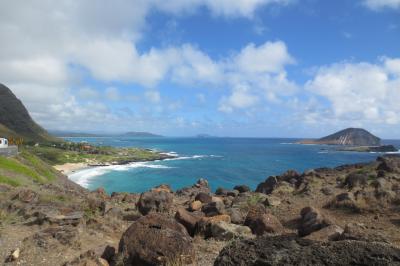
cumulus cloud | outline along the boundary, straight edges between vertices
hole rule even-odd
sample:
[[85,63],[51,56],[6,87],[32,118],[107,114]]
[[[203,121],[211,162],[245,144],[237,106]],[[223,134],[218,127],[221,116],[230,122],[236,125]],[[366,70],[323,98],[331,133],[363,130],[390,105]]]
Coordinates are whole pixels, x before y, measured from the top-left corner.
[[400,8],[400,0],[363,0],[363,4],[367,7],[373,10],[379,10],[387,8],[398,9]]
[[[259,7],[271,5],[287,5],[291,0],[241,0],[237,1],[217,0],[173,0],[168,2],[159,0],[123,0],[111,1],[103,0],[71,1],[67,0],[53,1],[3,1],[0,5],[0,34],[2,38],[2,48],[0,52],[0,80],[13,89],[20,98],[24,101],[35,118],[45,126],[54,128],[65,125],[64,120],[68,118],[67,111],[71,111],[71,120],[86,125],[87,119],[98,117],[91,111],[96,110],[103,119],[111,112],[101,107],[101,102],[94,107],[99,98],[91,88],[80,89],[74,94],[69,88],[81,86],[82,77],[88,73],[95,80],[111,83],[116,82],[133,83],[150,88],[146,98],[155,103],[160,101],[160,95],[154,88],[171,73],[171,80],[192,83],[196,81],[211,82],[220,84],[219,78],[223,76],[219,65],[198,49],[188,44],[176,47],[150,48],[146,51],[138,51],[137,44],[141,39],[149,14],[154,10],[172,15],[189,15],[197,10],[204,8],[215,16],[251,18]],[[106,96],[111,100],[119,99],[115,89],[108,89]],[[192,75],[192,80],[184,80],[188,74]],[[91,101],[83,104],[81,99]]]
[[399,92],[400,84],[400,60],[397,58],[390,58],[382,57],[376,64],[364,62],[355,63],[351,62],[344,62],[321,67],[317,71],[315,77],[307,83],[305,87],[311,92],[323,97],[329,101],[330,105],[330,110],[334,118],[346,121],[354,121],[393,124],[398,124],[400,119],[397,114],[400,112],[400,96]]
[[219,108],[220,111],[228,113],[232,112],[235,108],[241,109],[248,108],[253,106],[257,103],[258,99],[257,97],[249,93],[249,88],[248,88],[244,86],[237,86],[229,97],[223,97],[221,100]]

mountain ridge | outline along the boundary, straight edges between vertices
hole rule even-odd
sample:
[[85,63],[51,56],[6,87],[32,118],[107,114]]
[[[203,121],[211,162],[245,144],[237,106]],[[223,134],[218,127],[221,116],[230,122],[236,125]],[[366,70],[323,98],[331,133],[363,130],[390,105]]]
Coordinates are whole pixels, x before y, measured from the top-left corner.
[[26,141],[42,142],[49,141],[57,141],[57,139],[53,137],[43,128],[34,121],[30,115],[28,111],[24,105],[14,94],[8,87],[0,83],[0,136],[8,138],[22,138]]

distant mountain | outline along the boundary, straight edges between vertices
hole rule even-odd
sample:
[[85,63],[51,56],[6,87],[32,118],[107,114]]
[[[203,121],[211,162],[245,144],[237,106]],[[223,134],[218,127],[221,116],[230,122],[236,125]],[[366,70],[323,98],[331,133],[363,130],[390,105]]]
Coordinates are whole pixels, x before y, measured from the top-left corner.
[[26,141],[42,142],[45,141],[57,141],[57,139],[53,137],[44,129],[36,123],[32,119],[27,110],[23,104],[13,93],[9,88],[4,85],[0,83],[0,137],[13,138],[22,137]]
[[366,146],[381,146],[381,139],[373,135],[365,129],[357,128],[348,128],[325,137],[315,140],[304,140],[299,143],[306,144],[320,144],[339,145],[343,145]]
[[53,135],[59,137],[99,137],[108,136],[110,135],[102,134],[87,133],[81,132],[73,132],[67,131],[53,130],[48,131]]
[[163,137],[163,136],[147,132],[128,132],[123,134],[120,136],[131,137]]
[[210,138],[214,137],[214,136],[207,134],[199,134],[195,136],[198,138]]

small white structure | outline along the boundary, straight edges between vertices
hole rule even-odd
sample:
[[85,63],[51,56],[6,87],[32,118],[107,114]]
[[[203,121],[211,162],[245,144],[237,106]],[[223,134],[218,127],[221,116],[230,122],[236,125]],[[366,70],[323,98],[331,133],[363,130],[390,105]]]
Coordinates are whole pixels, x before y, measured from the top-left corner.
[[4,138],[0,138],[0,148],[8,148],[8,140]]

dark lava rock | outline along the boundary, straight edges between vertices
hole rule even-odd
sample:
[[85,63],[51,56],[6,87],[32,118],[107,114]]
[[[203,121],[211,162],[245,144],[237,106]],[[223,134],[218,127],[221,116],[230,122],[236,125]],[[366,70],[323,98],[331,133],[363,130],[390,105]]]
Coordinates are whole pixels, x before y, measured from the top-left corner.
[[378,232],[369,232],[366,227],[362,224],[352,223],[350,223],[345,226],[343,233],[338,237],[338,240],[354,240],[372,242],[381,242],[390,243],[385,236],[384,236]]
[[235,189],[236,190],[228,191],[226,195],[229,196],[233,197],[233,198],[237,197],[240,193],[239,191]]
[[271,176],[268,178],[263,182],[258,185],[256,189],[256,192],[267,194],[273,193],[272,192],[278,185],[278,181],[277,177],[273,176]]
[[173,196],[171,193],[163,191],[150,191],[148,192],[142,193],[137,204],[139,211],[144,215],[148,214],[150,212],[164,212],[169,210],[173,202]]
[[122,263],[122,265],[133,265],[137,266],[146,265],[168,265],[177,260],[190,264],[194,261],[195,254],[191,238],[187,232],[184,226],[174,220],[160,214],[152,213],[141,218],[132,224],[125,232],[120,240],[118,258]]
[[221,187],[219,187],[218,189],[217,187],[215,194],[221,196],[227,195],[229,191],[230,190],[225,189]]
[[225,212],[225,206],[223,202],[219,201],[214,201],[216,202],[211,202],[207,204],[202,207],[202,212],[204,212],[206,216],[211,217],[209,216],[214,216],[222,214],[226,213]]
[[179,208],[175,215],[175,219],[185,227],[190,235],[193,236],[195,232],[197,222],[202,218],[191,213],[182,208]]
[[212,202],[212,196],[206,193],[202,192],[201,192],[196,195],[195,200],[197,200],[203,203],[203,204],[207,204],[211,202]]
[[250,209],[245,220],[244,225],[249,226],[253,234],[258,235],[262,235],[265,233],[278,233],[283,231],[283,227],[279,220],[276,217],[269,213],[267,213],[265,207],[261,205],[256,205]]
[[235,224],[243,224],[245,220],[246,216],[240,209],[235,208],[231,208],[227,210],[228,215],[231,217],[231,222]]
[[346,241],[328,242],[324,244],[310,240],[301,239],[291,236],[277,236],[273,237],[263,236],[255,239],[236,241],[226,247],[221,251],[214,264],[215,266],[242,265],[250,266],[267,265],[271,266],[296,265],[300,266],[317,265],[329,265],[333,266],[352,265],[400,265],[400,249],[384,244],[380,243],[356,241]]
[[379,172],[379,170],[392,173],[400,173],[400,156],[396,155],[391,155],[393,156],[388,156],[378,157],[377,160],[380,164],[378,165],[377,169]]
[[346,177],[343,185],[348,188],[351,189],[359,187],[363,188],[367,186],[368,184],[368,179],[367,175],[361,173],[357,173],[357,172],[355,173],[351,173],[348,175]]
[[246,185],[237,185],[239,186],[235,186],[234,189],[235,190],[239,191],[239,193],[242,193],[251,191],[250,187]]
[[193,197],[197,195],[198,193],[203,192],[209,194],[210,192],[210,190],[209,185],[207,180],[201,178],[191,187],[187,187],[176,191],[176,194],[180,196],[186,196]]
[[305,236],[311,234],[311,233],[319,230],[330,225],[331,223],[325,218],[323,216],[318,210],[312,207],[306,207],[301,210],[300,216],[301,214],[301,218],[299,224],[298,232],[299,236]]

